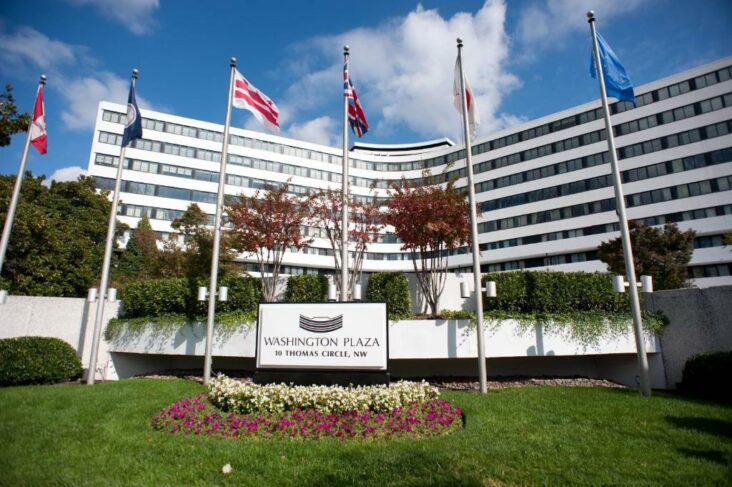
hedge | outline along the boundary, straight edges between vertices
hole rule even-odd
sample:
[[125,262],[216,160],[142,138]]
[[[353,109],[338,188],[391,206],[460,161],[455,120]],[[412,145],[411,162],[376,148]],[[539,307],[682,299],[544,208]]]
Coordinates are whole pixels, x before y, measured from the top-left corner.
[[[205,315],[207,311],[207,301],[201,302],[197,301],[197,291],[199,286],[208,286],[208,281],[182,278],[168,278],[133,282],[126,285],[121,292],[121,299],[123,306],[123,318],[152,317],[183,314],[190,316],[196,316]],[[260,280],[246,276],[226,276],[219,281],[219,286],[225,286],[229,287],[228,302],[217,302],[217,310],[223,312],[241,311],[255,313],[262,296]]]
[[[487,273],[482,276],[483,282],[496,281],[497,298],[483,297],[484,315],[488,320],[512,319],[527,328],[537,324],[543,325],[546,331],[565,332],[572,339],[586,345],[595,344],[601,336],[607,337],[625,333],[631,319],[628,293],[614,293],[612,283],[612,274],[606,273],[535,271],[516,271],[518,272]],[[668,321],[662,314],[643,311],[643,324],[646,330],[657,334]]]
[[318,302],[326,302],[328,291],[328,280],[326,276],[322,274],[310,274],[308,275],[293,275],[288,278],[287,285],[285,292],[285,301],[295,303]]
[[47,337],[34,337],[30,336],[0,340],[0,385],[43,384],[60,382],[78,378],[82,372],[81,362],[74,348],[64,341],[57,338]]
[[408,318],[412,315],[411,310],[411,298],[408,281],[406,277],[403,273],[392,273],[381,272],[369,274],[366,297],[368,301],[376,302],[384,300],[387,304],[387,311],[389,319],[395,321]]
[[614,293],[612,285],[612,276],[607,273],[532,271],[492,273],[483,274],[483,282],[496,281],[497,298],[483,297],[484,310],[493,310],[514,313],[570,313],[586,311],[623,312],[629,309],[628,293]]
[[682,382],[678,385],[681,391],[692,396],[706,399],[732,403],[732,390],[729,386],[729,381],[732,374],[732,351],[724,352],[709,352],[696,355],[686,361],[682,374]]

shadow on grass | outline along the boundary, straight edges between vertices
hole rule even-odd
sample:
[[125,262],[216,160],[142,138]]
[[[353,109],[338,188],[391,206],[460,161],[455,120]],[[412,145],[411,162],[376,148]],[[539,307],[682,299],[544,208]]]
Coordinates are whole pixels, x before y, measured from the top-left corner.
[[732,422],[723,420],[698,417],[681,417],[667,416],[666,420],[673,425],[679,428],[689,429],[719,437],[723,439],[732,439]]
[[713,462],[722,465],[727,465],[728,463],[727,457],[724,452],[717,450],[703,450],[684,448],[679,448],[678,451],[682,454],[688,457],[696,458]]

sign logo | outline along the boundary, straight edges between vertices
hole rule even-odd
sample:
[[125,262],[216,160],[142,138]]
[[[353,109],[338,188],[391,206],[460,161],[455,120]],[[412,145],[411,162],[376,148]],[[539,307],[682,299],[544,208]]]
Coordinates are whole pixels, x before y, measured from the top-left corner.
[[316,333],[328,333],[339,329],[343,327],[343,314],[332,317],[308,317],[301,314],[299,317],[299,327],[304,330]]
[[128,103],[127,107],[126,122],[126,127],[129,127],[134,123],[138,116],[137,111],[135,107],[132,103]]

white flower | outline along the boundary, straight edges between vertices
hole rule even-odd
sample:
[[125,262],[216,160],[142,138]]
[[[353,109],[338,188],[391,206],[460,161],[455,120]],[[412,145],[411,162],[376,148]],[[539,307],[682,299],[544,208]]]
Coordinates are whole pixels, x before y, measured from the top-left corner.
[[229,463],[227,463],[227,464],[223,466],[222,471],[223,474],[227,475],[231,473],[233,469]]

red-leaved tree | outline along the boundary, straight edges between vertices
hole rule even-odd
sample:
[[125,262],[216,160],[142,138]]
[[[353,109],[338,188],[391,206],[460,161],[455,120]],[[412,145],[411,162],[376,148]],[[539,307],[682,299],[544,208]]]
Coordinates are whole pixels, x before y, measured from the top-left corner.
[[[349,265],[349,273],[347,289],[352,290],[354,284],[360,282],[362,273],[363,259],[368,246],[374,239],[374,235],[384,227],[377,202],[373,199],[368,202],[359,202],[349,201],[349,253],[354,256]],[[339,294],[341,287],[342,218],[341,212],[342,204],[342,191],[328,189],[313,195],[311,203],[311,209],[314,223],[324,230],[333,250],[335,269],[335,280]]]
[[305,224],[309,216],[309,198],[288,195],[288,184],[284,183],[278,188],[267,187],[263,192],[257,191],[252,197],[240,195],[227,205],[226,210],[233,227],[232,233],[235,247],[239,251],[251,253],[256,256],[262,278],[263,297],[265,301],[274,301],[284,252],[289,249],[301,250],[313,241],[302,236],[301,227]]
[[469,208],[466,196],[455,190],[453,181],[444,186],[436,186],[410,187],[403,178],[401,185],[393,185],[384,222],[393,226],[396,234],[403,242],[402,250],[409,250],[420,287],[433,315],[439,313],[439,300],[445,285],[449,251],[467,243],[470,234],[469,223]]

